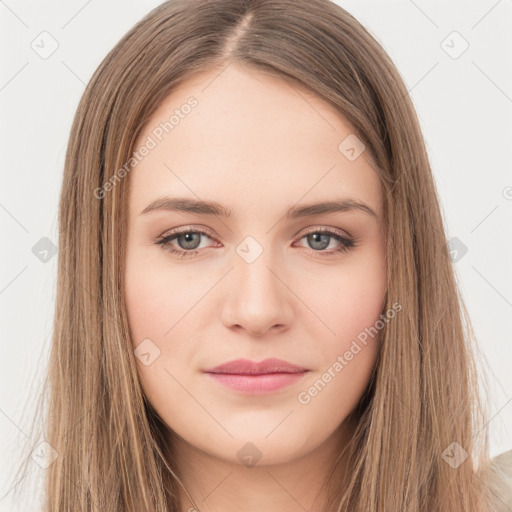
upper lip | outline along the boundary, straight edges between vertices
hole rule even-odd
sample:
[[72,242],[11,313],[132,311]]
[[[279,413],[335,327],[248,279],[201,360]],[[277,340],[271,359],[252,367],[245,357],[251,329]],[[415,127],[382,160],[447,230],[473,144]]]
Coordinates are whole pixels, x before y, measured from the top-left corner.
[[281,359],[271,358],[259,362],[255,362],[245,359],[238,359],[202,371],[209,373],[232,374],[249,374],[254,375],[276,373],[298,373],[308,371],[307,369]]

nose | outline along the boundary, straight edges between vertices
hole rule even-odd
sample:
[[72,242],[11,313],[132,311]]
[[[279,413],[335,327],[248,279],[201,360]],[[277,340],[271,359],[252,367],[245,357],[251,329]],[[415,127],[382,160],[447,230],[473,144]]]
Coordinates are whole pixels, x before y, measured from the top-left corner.
[[290,327],[294,313],[292,302],[294,295],[287,284],[286,273],[280,272],[273,263],[264,257],[265,251],[256,261],[249,263],[240,258],[235,263],[235,267],[231,274],[222,311],[222,321],[225,326],[231,329],[244,330],[252,336],[261,336],[271,331],[283,331]]

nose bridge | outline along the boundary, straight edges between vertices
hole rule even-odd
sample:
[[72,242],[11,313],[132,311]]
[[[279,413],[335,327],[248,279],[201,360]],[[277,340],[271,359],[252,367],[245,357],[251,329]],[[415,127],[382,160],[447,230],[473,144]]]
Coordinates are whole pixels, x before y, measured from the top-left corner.
[[262,333],[276,325],[285,325],[290,322],[291,314],[290,293],[280,277],[275,252],[270,247],[266,247],[253,237],[247,237],[236,248],[234,263],[233,279],[234,285],[229,292],[229,297],[226,303],[225,320],[228,324],[241,326],[253,334]]

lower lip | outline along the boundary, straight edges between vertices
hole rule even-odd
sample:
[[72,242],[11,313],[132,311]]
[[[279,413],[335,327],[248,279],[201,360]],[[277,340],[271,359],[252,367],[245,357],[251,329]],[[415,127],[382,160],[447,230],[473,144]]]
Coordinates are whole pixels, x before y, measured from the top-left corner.
[[308,371],[297,373],[280,373],[253,375],[231,374],[207,373],[214,379],[225,386],[239,391],[251,394],[259,394],[271,392],[293,384],[300,380]]

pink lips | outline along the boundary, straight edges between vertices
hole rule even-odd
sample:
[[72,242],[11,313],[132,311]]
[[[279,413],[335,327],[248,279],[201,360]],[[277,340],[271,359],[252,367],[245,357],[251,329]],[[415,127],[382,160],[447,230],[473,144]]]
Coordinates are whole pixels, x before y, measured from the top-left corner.
[[230,388],[250,394],[259,394],[274,391],[294,383],[301,379],[309,370],[280,359],[270,358],[257,363],[244,359],[235,360],[203,371],[220,383]]

